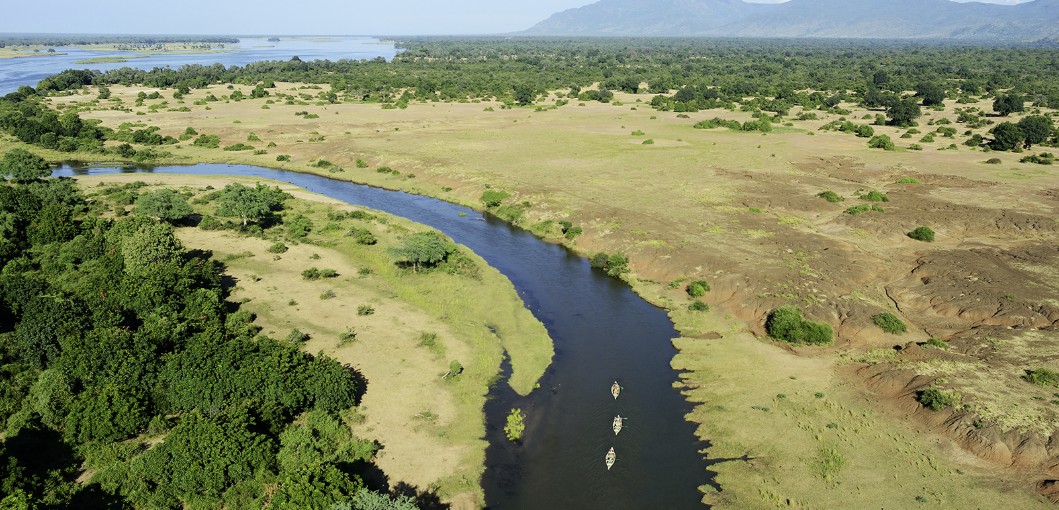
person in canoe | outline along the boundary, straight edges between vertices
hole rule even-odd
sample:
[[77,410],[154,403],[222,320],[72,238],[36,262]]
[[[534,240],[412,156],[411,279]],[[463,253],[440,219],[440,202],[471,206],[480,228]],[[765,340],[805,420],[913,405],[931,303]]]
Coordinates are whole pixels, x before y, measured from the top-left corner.
[[614,399],[616,400],[620,394],[621,388],[617,382],[616,381],[612,384],[611,389],[611,393]]
[[612,425],[612,428],[616,436],[620,432],[623,426],[623,418],[619,415],[614,418]]
[[606,465],[608,470],[610,470],[616,461],[616,454],[613,446],[606,455],[605,459]]

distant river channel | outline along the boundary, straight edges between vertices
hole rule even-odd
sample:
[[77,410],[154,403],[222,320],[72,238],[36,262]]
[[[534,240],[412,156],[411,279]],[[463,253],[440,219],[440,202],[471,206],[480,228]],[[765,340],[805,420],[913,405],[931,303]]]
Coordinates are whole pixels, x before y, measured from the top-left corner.
[[[0,96],[9,93],[24,85],[34,87],[44,78],[68,69],[88,69],[104,71],[126,67],[148,70],[158,67],[176,68],[188,64],[211,65],[218,63],[228,66],[241,66],[254,62],[272,60],[288,60],[296,56],[303,60],[368,60],[380,57],[390,61],[398,52],[392,41],[383,41],[370,37],[343,36],[339,37],[279,37],[280,41],[269,41],[264,38],[240,38],[238,43],[224,45],[222,51],[203,53],[172,53],[152,54],[137,58],[138,52],[120,51],[102,51],[72,47],[55,47],[55,53],[44,52],[38,55],[15,58],[0,59]],[[126,62],[88,63],[81,64],[77,62],[108,57],[126,58]]]
[[[707,445],[694,437],[694,426],[683,418],[692,408],[673,386],[679,377],[669,364],[676,352],[669,341],[678,335],[665,311],[644,301],[622,282],[590,267],[587,261],[563,247],[541,241],[528,232],[471,209],[432,198],[334,180],[321,176],[246,166],[203,164],[146,168],[61,167],[54,175],[71,176],[140,172],[147,173],[257,177],[286,182],[341,201],[383,211],[434,227],[475,252],[509,278],[528,308],[546,326],[555,344],[556,356],[537,390],[527,397],[517,396],[504,382],[494,386],[486,406],[488,448],[483,482],[488,508],[498,510],[572,510],[595,509],[622,510],[675,510],[704,508],[697,487],[714,483],[700,450]],[[511,444],[502,434],[507,412],[517,406],[527,413],[524,440]],[[615,415],[626,417],[623,430],[616,436],[611,427]],[[603,458],[612,446],[618,458],[608,472]],[[622,388],[619,398],[613,399],[609,389],[616,380]]]

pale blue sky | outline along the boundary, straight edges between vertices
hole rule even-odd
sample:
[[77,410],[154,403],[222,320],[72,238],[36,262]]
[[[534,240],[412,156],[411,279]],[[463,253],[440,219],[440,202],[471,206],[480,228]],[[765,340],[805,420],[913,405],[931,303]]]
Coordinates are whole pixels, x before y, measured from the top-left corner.
[[[335,35],[474,34],[500,33],[522,30],[558,11],[588,4],[595,0],[537,0],[514,2],[499,0],[400,0],[379,1],[351,0],[248,0],[47,0],[43,2],[13,1],[3,7],[3,15],[0,19],[0,33],[79,33],[293,35],[302,34],[331,34]],[[1020,3],[1028,0],[987,0],[993,3]],[[766,3],[779,3],[785,0],[749,0]]]

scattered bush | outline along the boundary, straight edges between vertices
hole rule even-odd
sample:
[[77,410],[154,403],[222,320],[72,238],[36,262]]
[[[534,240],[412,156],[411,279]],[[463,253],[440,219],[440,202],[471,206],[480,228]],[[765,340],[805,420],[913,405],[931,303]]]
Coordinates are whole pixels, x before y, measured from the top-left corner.
[[882,208],[873,204],[862,204],[860,205],[854,206],[847,209],[844,213],[854,216],[871,212],[877,212],[882,213],[886,211]]
[[602,269],[610,276],[615,277],[619,277],[623,274],[629,272],[628,264],[628,260],[625,256],[618,252],[612,254],[608,254],[604,252],[599,252],[589,259],[591,267]]
[[705,281],[698,280],[700,281],[695,281],[688,284],[685,289],[688,295],[695,298],[704,296],[708,292],[711,290],[709,284]]
[[984,162],[987,164],[996,165],[1002,164],[1002,160],[998,158],[991,158]]
[[872,137],[868,144],[869,148],[875,148],[882,149],[888,151],[892,151],[896,150],[895,146],[889,136],[885,135],[879,135]]
[[371,315],[375,313],[375,309],[369,305],[359,305],[357,311],[358,316],[367,316]]
[[935,338],[931,338],[923,344],[929,346],[940,349],[945,350],[949,349],[949,344],[942,340]]
[[767,333],[773,338],[795,344],[820,345],[826,345],[832,343],[833,331],[829,324],[810,321],[803,317],[803,313],[799,308],[791,306],[784,306],[770,313],[765,324]]
[[377,243],[377,239],[371,231],[363,228],[352,228],[346,235],[352,237],[355,242],[362,245],[373,245]]
[[873,323],[888,333],[895,334],[901,334],[905,333],[907,329],[904,323],[896,316],[888,312],[883,312],[872,316]]
[[921,181],[915,178],[907,177],[902,177],[895,182],[898,184],[921,184]]
[[1053,165],[1055,161],[1055,155],[1051,153],[1045,152],[1046,153],[1037,154],[1026,156],[1020,159],[1020,163],[1031,163],[1045,165]]
[[279,162],[287,162],[291,161],[291,159],[290,155],[282,154],[276,156],[276,161]]
[[285,340],[290,343],[298,344],[306,342],[310,339],[310,335],[306,333],[302,332],[298,329],[294,328],[288,335]]
[[910,238],[920,241],[927,242],[933,242],[935,237],[935,232],[931,229],[929,227],[921,226],[906,234]]
[[503,191],[490,190],[486,190],[480,198],[485,207],[490,208],[494,208],[500,206],[504,200],[512,196],[508,193]]
[[917,399],[920,404],[933,410],[938,411],[946,407],[953,407],[959,402],[954,394],[934,388],[930,388],[921,392],[917,395]]
[[1059,386],[1059,372],[1041,368],[1037,368],[1039,369],[1027,370],[1024,379],[1032,383],[1040,386],[1053,387]]
[[889,199],[887,195],[875,190],[873,190],[865,194],[859,196],[860,199],[871,202],[889,202]]
[[222,149],[225,151],[239,151],[254,150],[255,147],[241,143],[235,143],[237,144],[227,146]]
[[268,250],[270,253],[279,254],[285,253],[289,248],[282,242],[276,242],[269,247]]
[[515,408],[509,413],[504,429],[506,437],[511,441],[517,441],[521,439],[524,432],[525,426],[524,422],[525,416],[521,409]]
[[828,190],[820,193],[817,196],[826,200],[831,203],[838,203],[844,201],[845,199],[836,193],[832,191]]
[[689,310],[699,312],[705,312],[709,311],[709,305],[701,301],[696,300],[692,302],[689,306]]

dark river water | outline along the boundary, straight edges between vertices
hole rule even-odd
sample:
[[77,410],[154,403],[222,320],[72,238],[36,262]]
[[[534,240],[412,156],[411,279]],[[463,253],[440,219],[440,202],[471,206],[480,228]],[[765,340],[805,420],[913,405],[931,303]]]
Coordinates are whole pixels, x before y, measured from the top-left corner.
[[296,55],[303,60],[336,60],[345,59],[358,60],[382,57],[390,61],[398,51],[392,42],[386,42],[370,37],[352,37],[344,36],[329,38],[293,38],[281,37],[279,42],[270,42],[263,38],[243,38],[237,43],[224,45],[226,51],[218,53],[186,54],[179,53],[152,55],[142,58],[129,58],[127,62],[119,63],[80,64],[76,62],[99,57],[132,57],[136,52],[103,51],[89,50],[67,47],[55,47],[57,54],[19,58],[0,59],[0,96],[9,93],[24,85],[35,87],[41,79],[68,69],[89,69],[105,71],[125,67],[148,70],[158,67],[177,67],[188,64],[198,64],[207,66],[217,63],[232,66],[267,60],[288,60]]
[[[693,437],[694,426],[683,418],[691,409],[673,385],[679,377],[669,364],[676,351],[669,341],[677,335],[665,312],[641,299],[627,285],[591,268],[586,260],[561,247],[541,241],[528,232],[468,208],[435,199],[328,179],[320,176],[246,166],[204,164],[144,169],[62,167],[55,175],[69,176],[125,172],[237,175],[276,179],[352,204],[374,208],[434,227],[478,254],[510,279],[529,309],[546,326],[555,343],[556,355],[539,388],[526,398],[517,395],[504,383],[495,386],[486,405],[488,450],[483,483],[489,508],[498,510],[601,509],[703,509],[697,486],[714,483],[706,462],[698,452],[707,445]],[[513,407],[521,407],[528,416],[523,442],[513,445],[502,436],[507,412]],[[628,417],[623,430],[616,437],[611,428],[614,416]],[[610,472],[604,464],[605,453],[613,446],[618,460]],[[615,380],[623,387],[616,401],[609,392]]]

